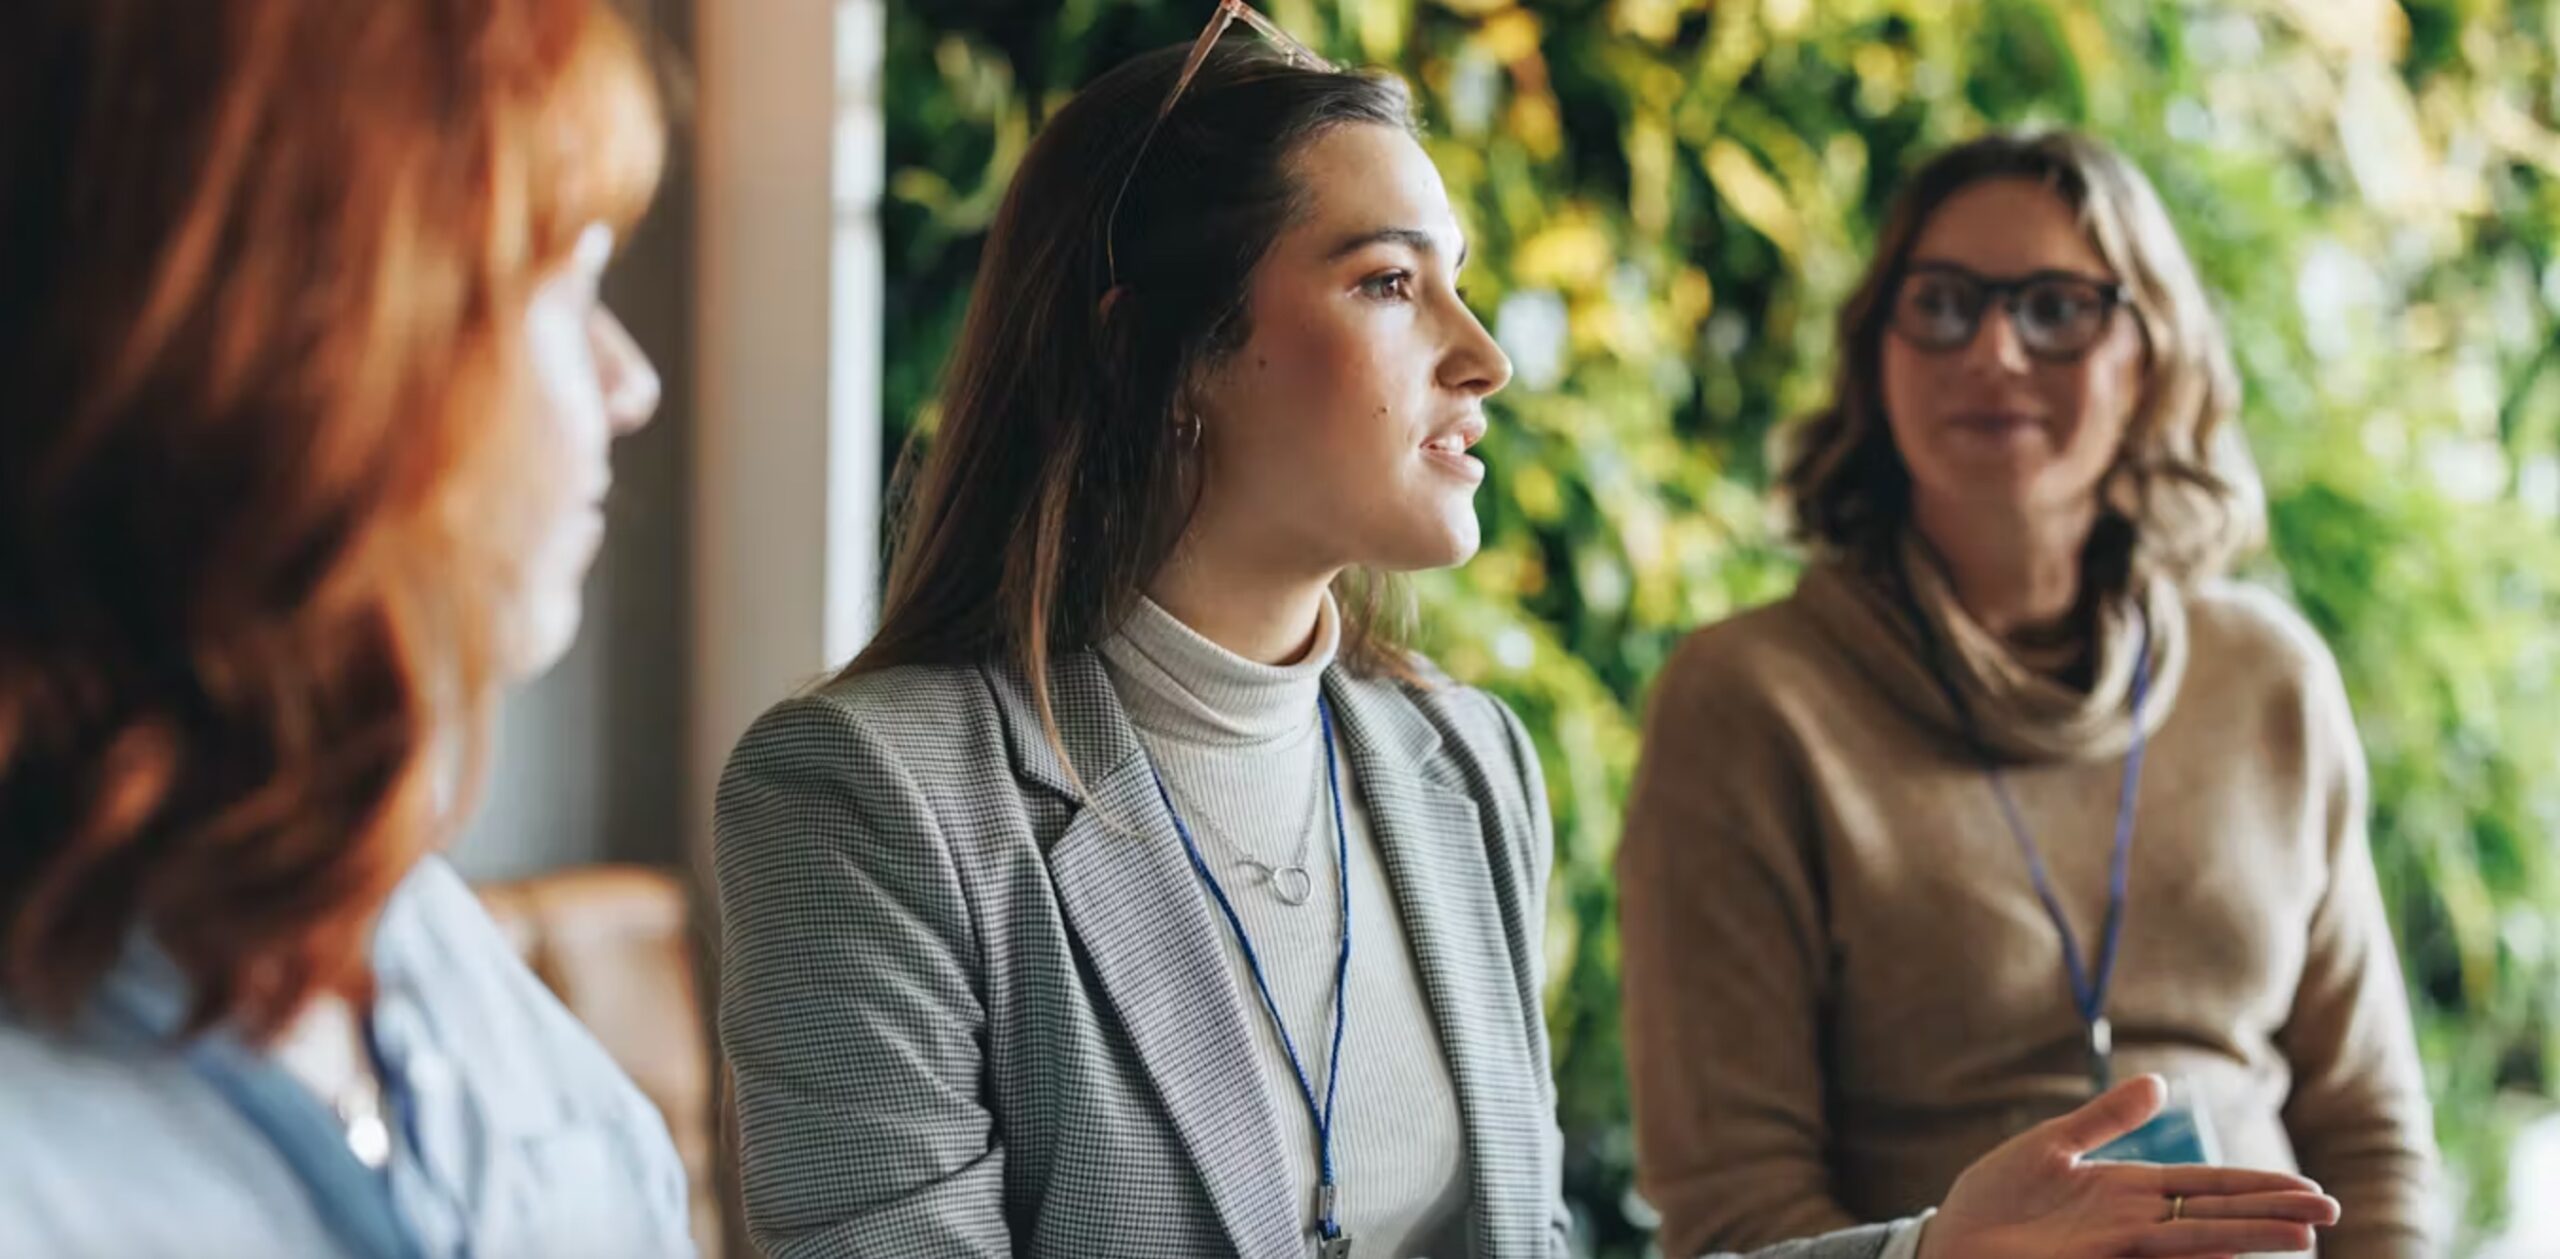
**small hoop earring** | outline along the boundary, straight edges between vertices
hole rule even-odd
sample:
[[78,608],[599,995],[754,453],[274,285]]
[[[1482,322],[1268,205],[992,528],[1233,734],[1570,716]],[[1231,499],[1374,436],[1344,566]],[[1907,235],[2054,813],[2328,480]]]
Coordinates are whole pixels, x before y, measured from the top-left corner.
[[1176,432],[1184,447],[1195,449],[1199,446],[1202,436],[1203,424],[1197,412],[1187,412],[1177,420]]

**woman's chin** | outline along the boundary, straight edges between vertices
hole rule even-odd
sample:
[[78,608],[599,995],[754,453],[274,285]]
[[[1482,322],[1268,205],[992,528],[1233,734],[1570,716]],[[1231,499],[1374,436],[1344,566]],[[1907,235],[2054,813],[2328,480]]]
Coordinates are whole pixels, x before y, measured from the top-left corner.
[[1366,562],[1366,567],[1393,572],[1418,572],[1453,568],[1463,565],[1477,553],[1481,544],[1480,527],[1470,507],[1465,513],[1444,517],[1393,546],[1379,548],[1374,558]]
[[2007,456],[1970,459],[1938,469],[1938,475],[1929,479],[1935,495],[1950,505],[1961,504],[1970,511],[1999,516],[2033,511],[2058,497],[2071,497],[2072,489],[2061,484],[2064,478],[2048,458],[2039,453],[2011,452]]
[[560,663],[573,646],[582,622],[582,600],[575,592],[564,596],[536,600],[521,610],[504,633],[499,647],[505,675],[510,684],[522,684],[535,680]]
[[509,682],[522,683],[538,677],[557,665],[573,646],[582,624],[585,591],[604,538],[604,523],[601,512],[587,509],[553,532],[522,570],[512,607],[506,610],[501,631],[500,658]]

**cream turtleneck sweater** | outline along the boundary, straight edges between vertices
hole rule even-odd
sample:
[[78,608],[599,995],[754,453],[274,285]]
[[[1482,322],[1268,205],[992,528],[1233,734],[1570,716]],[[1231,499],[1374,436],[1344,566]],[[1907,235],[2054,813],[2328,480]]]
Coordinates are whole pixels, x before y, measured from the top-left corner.
[[[1317,712],[1323,678],[1339,646],[1339,611],[1327,597],[1311,650],[1296,664],[1274,667],[1244,659],[1206,639],[1148,600],[1100,651],[1110,677],[1211,872],[1221,883],[1252,941],[1320,1102],[1332,1032],[1334,977],[1342,927],[1335,823]],[[1454,1087],[1392,892],[1345,757],[1340,757],[1354,947],[1333,1134],[1342,1226],[1361,1256],[1456,1258],[1469,1253],[1467,1168]],[[1287,1054],[1257,996],[1240,947],[1213,909],[1234,979],[1257,1034],[1265,1096],[1295,1152],[1290,1168],[1313,1236],[1319,1164],[1314,1129]],[[1263,870],[1303,862],[1308,877],[1304,905],[1283,900],[1296,876],[1267,876]]]

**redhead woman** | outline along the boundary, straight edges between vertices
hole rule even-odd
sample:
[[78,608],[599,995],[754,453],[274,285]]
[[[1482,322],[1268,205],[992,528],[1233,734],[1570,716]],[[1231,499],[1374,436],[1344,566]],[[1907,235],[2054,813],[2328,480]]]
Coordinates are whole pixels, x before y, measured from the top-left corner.
[[631,33],[599,0],[17,0],[0,16],[0,525],[0,1252],[54,1259],[691,1255],[682,1171],[659,1116],[524,967],[438,853],[462,819],[493,702],[561,654],[578,625],[580,583],[598,542],[610,444],[655,408],[658,378],[597,296],[599,274],[655,184],[662,138],[651,78]]

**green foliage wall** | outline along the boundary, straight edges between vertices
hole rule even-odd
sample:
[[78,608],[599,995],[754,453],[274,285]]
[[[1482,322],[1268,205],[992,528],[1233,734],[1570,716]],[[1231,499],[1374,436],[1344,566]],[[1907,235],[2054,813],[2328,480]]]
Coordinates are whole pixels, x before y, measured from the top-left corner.
[[[2055,121],[2090,128],[2130,151],[2158,181],[2217,296],[2249,386],[2245,423],[2269,488],[2274,544],[2254,575],[2289,590],[2340,655],[2375,770],[2374,844],[2402,941],[2443,1133],[2474,1225],[2495,1213],[2506,1137],[2560,1082],[2560,458],[2560,0],[2276,0],[2223,4],[2067,0],[1270,0],[1265,11],[1334,57],[1393,67],[1417,86],[1430,142],[1476,250],[1470,292],[1521,368],[1495,406],[1481,558],[1423,581],[1426,644],[1451,671],[1505,695],[1538,734],[1557,808],[1560,850],[1549,942],[1569,1187],[1595,1252],[1637,1254],[1644,1221],[1632,1202],[1610,865],[1647,682],[1684,629],[1786,591],[1794,568],[1765,496],[1774,431],[1821,400],[1831,356],[1830,314],[1856,276],[1895,181],[1934,148],[1992,125]],[[938,0],[895,6],[891,23],[888,408],[895,442],[933,420],[931,393],[995,205],[1034,127],[1073,88],[1135,51],[1192,37],[1209,0]]]

